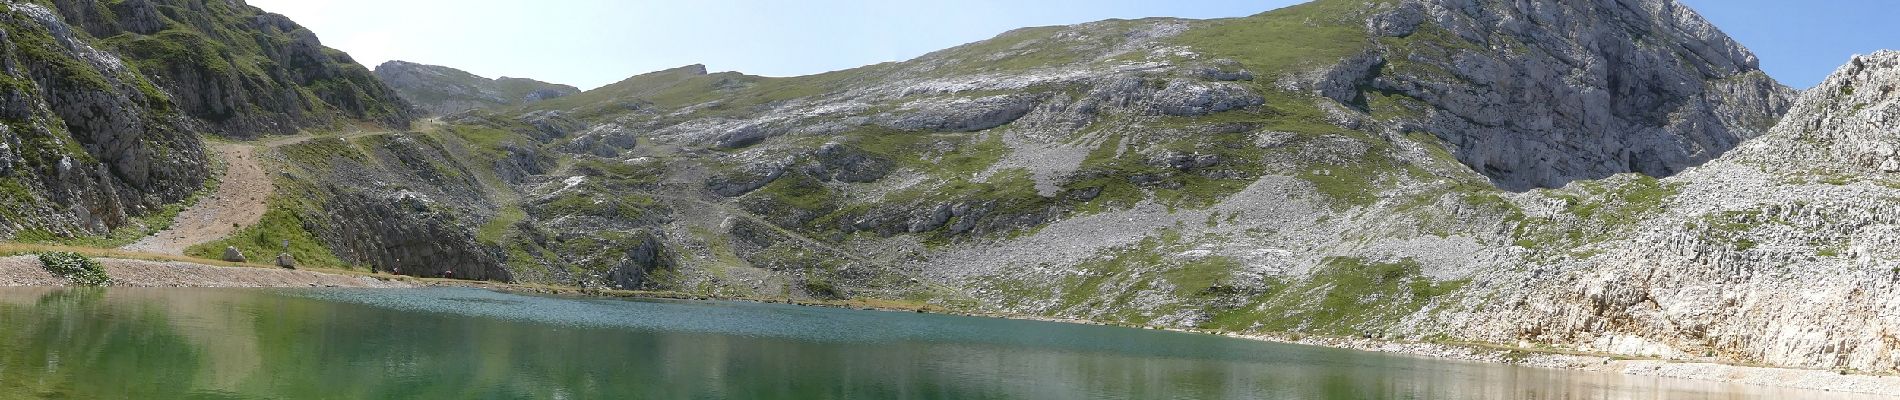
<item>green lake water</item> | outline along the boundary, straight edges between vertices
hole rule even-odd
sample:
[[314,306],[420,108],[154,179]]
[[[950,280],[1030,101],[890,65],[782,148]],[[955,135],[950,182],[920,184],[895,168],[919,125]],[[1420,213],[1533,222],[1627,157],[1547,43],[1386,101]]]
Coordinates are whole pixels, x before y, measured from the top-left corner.
[[1482,364],[1258,342],[1210,336],[1119,328],[908,313],[860,311],[749,303],[616,300],[525,296],[470,289],[361,290],[141,289],[0,289],[0,399],[1111,399],[1859,399],[1868,397],[1713,383]]

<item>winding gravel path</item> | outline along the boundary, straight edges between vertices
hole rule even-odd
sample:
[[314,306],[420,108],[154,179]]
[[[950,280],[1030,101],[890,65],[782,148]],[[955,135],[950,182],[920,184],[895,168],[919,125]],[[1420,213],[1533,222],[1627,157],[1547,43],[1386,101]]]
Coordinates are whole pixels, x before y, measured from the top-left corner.
[[180,255],[189,247],[227,237],[242,228],[258,223],[268,208],[268,200],[274,191],[274,186],[258,157],[259,147],[254,145],[225,143],[214,145],[214,150],[227,166],[217,190],[209,196],[198,200],[194,205],[178,214],[171,227],[123,248],[128,251]]
[[269,200],[274,193],[274,183],[266,171],[260,155],[278,148],[321,138],[337,138],[345,140],[391,133],[375,131],[333,136],[305,135],[286,137],[260,144],[240,143],[221,143],[212,145],[215,152],[224,162],[227,167],[216,191],[180,213],[169,228],[120,249],[135,252],[180,255],[190,247],[228,237],[243,228],[257,224],[268,210]]

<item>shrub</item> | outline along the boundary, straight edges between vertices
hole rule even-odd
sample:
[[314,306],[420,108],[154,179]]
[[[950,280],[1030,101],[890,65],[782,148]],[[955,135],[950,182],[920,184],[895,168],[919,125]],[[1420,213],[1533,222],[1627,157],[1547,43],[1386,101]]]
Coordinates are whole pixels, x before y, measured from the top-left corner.
[[67,278],[79,286],[107,286],[111,281],[100,264],[90,258],[76,253],[66,252],[39,253],[38,257],[44,268],[56,275]]

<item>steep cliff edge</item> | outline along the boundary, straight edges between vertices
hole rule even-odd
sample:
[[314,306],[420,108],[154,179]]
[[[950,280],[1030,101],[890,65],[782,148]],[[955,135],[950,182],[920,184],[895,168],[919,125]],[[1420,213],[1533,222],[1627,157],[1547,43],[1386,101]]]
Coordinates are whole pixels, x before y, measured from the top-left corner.
[[432,115],[445,116],[475,109],[522,105],[581,93],[578,88],[529,79],[505,77],[490,79],[453,68],[400,61],[391,61],[376,67],[374,71],[377,77],[399,93],[403,98]]

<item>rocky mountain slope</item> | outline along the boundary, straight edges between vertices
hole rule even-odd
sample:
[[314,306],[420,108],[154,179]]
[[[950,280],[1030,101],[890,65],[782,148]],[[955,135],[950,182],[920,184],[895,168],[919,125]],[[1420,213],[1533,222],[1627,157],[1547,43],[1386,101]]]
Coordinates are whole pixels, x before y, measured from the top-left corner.
[[432,115],[444,116],[475,109],[521,105],[580,93],[580,89],[570,86],[543,82],[530,79],[505,77],[494,79],[486,78],[453,68],[400,61],[391,61],[375,67],[376,76],[398,92],[403,98]]
[[[1213,20],[1143,19],[1024,29],[909,60],[803,77],[771,78],[690,66],[636,76],[594,91],[449,115],[442,125],[416,131],[318,138],[279,147],[278,193],[260,224],[204,249],[271,251],[287,240],[300,261],[317,265],[376,268],[405,274],[727,295],[883,299],[1108,322],[1255,332],[1508,343],[1612,353],[1895,372],[1888,293],[1898,267],[1889,251],[1895,148],[1895,53],[1860,58],[1821,87],[1798,95],[1765,76],[1749,52],[1675,0],[1520,2],[1493,0],[1320,0],[1249,17]],[[102,77],[127,103],[146,101],[138,73]],[[465,95],[486,90],[457,79],[416,79],[422,90]],[[184,162],[181,171],[147,174],[202,180],[206,171]],[[56,156],[0,165],[0,174],[18,165],[62,165]],[[51,105],[30,107],[29,118],[65,118]],[[199,149],[188,139],[164,151]]]
[[1449,325],[1464,325],[1457,335],[1495,340],[1532,340],[1622,353],[1680,358],[1706,357],[1787,366],[1889,372],[1900,368],[1892,333],[1899,309],[1892,295],[1900,281],[1900,256],[1890,249],[1896,229],[1892,216],[1900,190],[1894,179],[1893,136],[1900,126],[1900,52],[1888,51],[1856,58],[1817,87],[1807,90],[1771,132],[1712,162],[1658,183],[1667,194],[1656,198],[1656,212],[1638,221],[1625,238],[1580,246],[1568,259],[1544,261],[1526,276],[1497,276],[1500,284],[1529,284],[1524,290],[1500,290],[1490,304],[1464,303],[1472,311]]
[[321,46],[313,34],[284,18],[232,1],[171,0],[61,1],[5,1],[0,69],[6,135],[0,141],[0,237],[35,240],[138,231],[167,219],[166,210],[203,188],[212,171],[200,134],[239,138],[364,122],[406,127],[413,114],[402,102],[344,54]]

